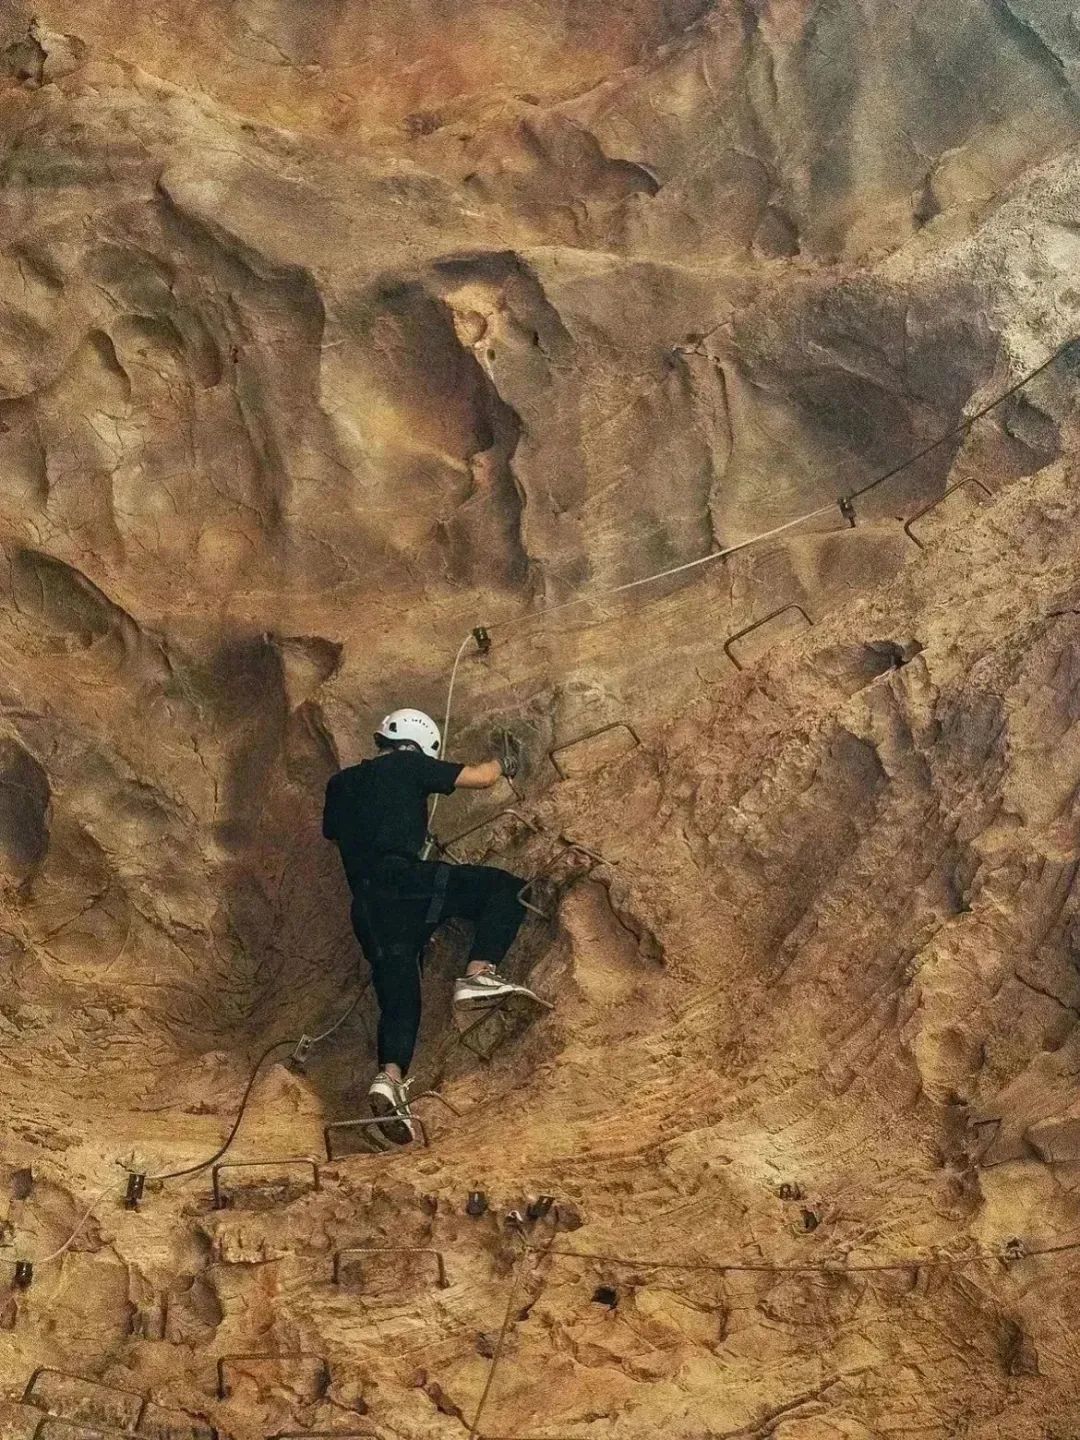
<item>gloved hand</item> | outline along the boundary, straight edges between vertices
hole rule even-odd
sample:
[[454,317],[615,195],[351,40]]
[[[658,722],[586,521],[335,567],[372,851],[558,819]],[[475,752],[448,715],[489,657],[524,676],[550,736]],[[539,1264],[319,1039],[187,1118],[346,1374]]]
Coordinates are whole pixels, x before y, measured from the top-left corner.
[[519,772],[521,764],[521,744],[510,731],[504,729],[496,733],[496,739],[500,749],[500,762],[503,774],[508,780],[513,780]]

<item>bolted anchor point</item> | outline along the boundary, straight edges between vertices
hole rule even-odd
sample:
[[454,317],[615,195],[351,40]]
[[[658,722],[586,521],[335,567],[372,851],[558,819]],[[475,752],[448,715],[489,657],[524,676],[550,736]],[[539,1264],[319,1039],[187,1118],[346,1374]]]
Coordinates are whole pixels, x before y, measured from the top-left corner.
[[477,648],[480,654],[485,654],[489,653],[492,644],[488,629],[484,626],[477,626],[472,630],[472,635],[476,642]]
[[488,1210],[488,1199],[486,1193],[479,1191],[474,1191],[469,1193],[465,1209],[468,1215],[475,1218],[483,1215]]
[[313,1040],[304,1034],[297,1042],[293,1051],[284,1064],[292,1073],[302,1075],[306,1073],[306,1062],[313,1047]]
[[536,1222],[546,1217],[554,1204],[554,1197],[550,1195],[539,1195],[530,1201],[526,1210],[526,1216],[529,1221]]
[[124,1208],[136,1211],[143,1196],[146,1178],[146,1174],[142,1172],[131,1172],[128,1177],[124,1204]]
[[28,1260],[16,1260],[14,1270],[14,1287],[25,1290],[30,1288],[33,1280],[33,1263]]

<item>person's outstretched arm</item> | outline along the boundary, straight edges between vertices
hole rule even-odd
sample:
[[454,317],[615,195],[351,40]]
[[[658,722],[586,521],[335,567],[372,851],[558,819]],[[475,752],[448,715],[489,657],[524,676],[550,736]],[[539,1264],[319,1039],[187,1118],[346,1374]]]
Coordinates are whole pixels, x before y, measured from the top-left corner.
[[476,765],[465,765],[461,770],[455,782],[455,788],[484,789],[494,786],[504,774],[503,762],[496,758]]

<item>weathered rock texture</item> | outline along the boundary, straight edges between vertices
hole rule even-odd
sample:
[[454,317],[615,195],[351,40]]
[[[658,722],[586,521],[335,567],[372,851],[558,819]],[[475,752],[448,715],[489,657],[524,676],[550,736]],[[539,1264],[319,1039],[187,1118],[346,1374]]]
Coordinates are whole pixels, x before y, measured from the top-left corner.
[[[1080,336],[1080,20],[1053,0],[859,0],[394,3],[10,1],[0,15],[0,1045],[2,1260],[44,1259],[69,1237],[96,1191],[116,1182],[66,1252],[0,1300],[0,1434],[76,1440],[94,1427],[180,1440],[331,1430],[391,1437],[720,1437],[1068,1440],[1080,1414],[1075,1256],[996,1257],[1011,1237],[1038,1251],[1080,1239],[1080,981],[1077,921],[1080,665],[1076,364],[1071,349],[970,429],[881,484],[865,489]],[[459,857],[495,857],[534,876],[555,918],[531,920],[515,963],[558,1008],[482,1061],[448,1027],[455,938],[432,954],[419,1075],[461,1113],[422,1100],[432,1148],[307,1168],[221,1173],[231,1205],[214,1210],[207,1173],[149,1189],[139,1212],[121,1208],[119,1159],[150,1173],[198,1162],[225,1138],[255,1059],[272,1040],[326,1027],[363,979],[337,862],[317,834],[322,786],[393,702],[442,709],[454,653],[475,624],[491,626],[491,654],[461,658],[454,747],[473,756],[506,724],[527,743],[523,792],[445,802],[438,824]],[[368,996],[302,1075],[264,1071],[230,1160],[320,1156],[323,1124],[355,1114],[372,1059]],[[609,588],[716,553],[822,508],[825,514],[725,559],[613,597]],[[504,1219],[543,1192],[559,1204],[523,1231]]]

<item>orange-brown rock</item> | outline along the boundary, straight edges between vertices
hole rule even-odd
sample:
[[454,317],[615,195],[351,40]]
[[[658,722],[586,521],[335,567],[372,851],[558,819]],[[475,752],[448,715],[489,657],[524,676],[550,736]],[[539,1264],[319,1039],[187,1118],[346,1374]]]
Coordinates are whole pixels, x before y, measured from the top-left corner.
[[[1080,23],[1051,0],[840,5],[811,0],[351,5],[315,0],[12,3],[0,15],[0,1168],[1,1265],[35,1261],[32,1284],[0,1291],[0,1434],[61,1440],[115,1431],[160,1440],[294,1433],[637,1440],[637,1436],[1065,1440],[1076,1426],[1077,1058],[1077,397]],[[446,936],[429,957],[419,1072],[430,1148],[351,1156],[356,1137],[323,1127],[356,1115],[373,1057],[370,994],[297,1074],[270,1056],[221,1173],[149,1183],[137,1210],[122,1205],[127,1173],[184,1170],[222,1145],[260,1053],[328,1027],[365,981],[337,861],[318,833],[322,787],[393,703],[443,710],[454,655],[475,625],[490,626],[492,649],[461,648],[450,748],[475,759],[504,724],[525,742],[522,789],[443,803],[437,828],[459,858],[496,859],[539,881],[515,965],[557,1008],[500,1043],[491,1025],[461,1045],[448,1020],[459,938]]]

